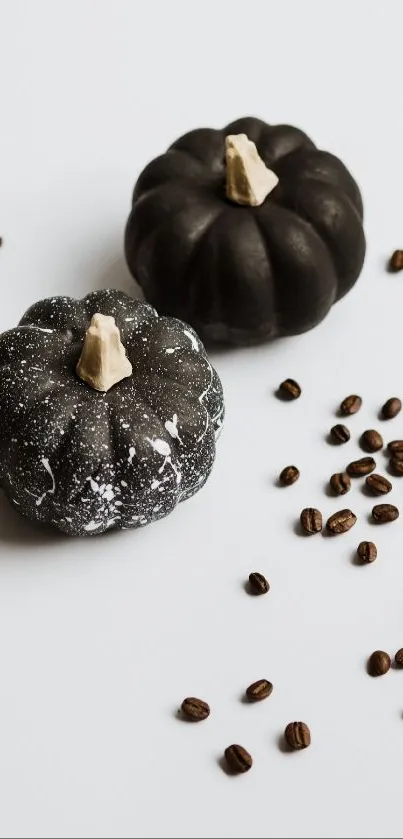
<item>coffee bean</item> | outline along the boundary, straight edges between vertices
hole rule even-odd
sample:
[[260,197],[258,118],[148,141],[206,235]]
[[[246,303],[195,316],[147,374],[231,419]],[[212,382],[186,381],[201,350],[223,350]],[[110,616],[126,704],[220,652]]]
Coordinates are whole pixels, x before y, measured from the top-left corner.
[[359,543],[357,550],[357,554],[362,563],[370,563],[374,561],[377,557],[377,549],[374,543],[369,541],[363,541]]
[[369,457],[364,457],[348,464],[347,469],[348,474],[352,477],[359,477],[366,476],[374,470],[376,466],[375,460],[371,457],[367,456]]
[[350,431],[345,425],[341,424],[337,424],[331,428],[330,432],[330,436],[332,441],[337,444],[342,444],[348,442],[350,439]]
[[401,453],[403,457],[403,440],[394,440],[390,442],[389,443],[387,447],[391,455],[395,456]]
[[304,749],[310,745],[311,741],[311,735],[308,726],[303,722],[291,722],[286,726],[284,734],[286,742],[291,749],[296,750]]
[[367,476],[365,482],[367,487],[375,494],[381,495],[389,493],[392,489],[392,485],[390,481],[386,478],[380,475],[374,473]]
[[360,441],[361,447],[367,452],[375,452],[383,448],[383,441],[382,437],[378,431],[371,429],[365,431],[361,436]]
[[397,272],[403,269],[403,250],[395,250],[390,258],[388,266],[390,272]]
[[249,686],[246,690],[246,694],[247,698],[251,701],[260,701],[264,699],[269,697],[272,693],[273,687],[272,683],[265,679],[261,679],[249,685]]
[[384,419],[390,419],[396,417],[401,410],[402,406],[401,399],[394,397],[387,400],[383,406],[381,410]]
[[346,532],[354,526],[357,520],[357,518],[351,510],[347,509],[344,509],[335,513],[327,520],[326,527],[328,531],[334,534],[338,534]]
[[390,469],[395,476],[402,476],[403,474],[403,459],[399,457],[394,457],[390,459],[389,464]]
[[279,392],[282,397],[287,399],[292,400],[299,398],[301,394],[301,388],[299,384],[295,380],[288,378],[282,382],[279,386]]
[[289,486],[293,484],[297,481],[300,476],[300,473],[297,467],[292,465],[284,468],[281,472],[279,478],[280,482],[285,486]]
[[233,744],[225,749],[225,757],[231,771],[235,773],[245,773],[252,767],[253,761],[251,755],[241,746],[237,744]]
[[344,495],[350,490],[351,486],[351,481],[347,473],[343,472],[344,473],[336,473],[331,476],[330,481],[330,485],[334,492],[339,495]]
[[398,667],[403,667],[403,648],[400,648],[396,653],[394,659],[395,657],[395,662]]
[[188,719],[196,722],[204,720],[210,715],[210,706],[204,701],[194,697],[188,697],[183,700],[181,707],[182,712]]
[[253,594],[258,595],[264,594],[268,592],[270,588],[270,584],[264,576],[264,575],[259,572],[253,572],[249,574],[249,580],[250,588]]
[[378,504],[373,507],[372,512],[372,516],[374,520],[378,523],[387,523],[396,520],[399,516],[399,511],[397,507],[391,504]]
[[306,508],[301,511],[300,517],[300,521],[302,528],[306,533],[311,534],[320,532],[322,529],[323,521],[321,512],[315,508]]
[[349,415],[354,414],[360,409],[362,404],[362,398],[356,395],[350,395],[343,400],[340,405],[340,412],[345,415]]
[[390,668],[391,664],[391,660],[389,654],[383,651],[377,650],[370,655],[368,662],[368,671],[370,675],[374,676],[378,676],[386,674]]

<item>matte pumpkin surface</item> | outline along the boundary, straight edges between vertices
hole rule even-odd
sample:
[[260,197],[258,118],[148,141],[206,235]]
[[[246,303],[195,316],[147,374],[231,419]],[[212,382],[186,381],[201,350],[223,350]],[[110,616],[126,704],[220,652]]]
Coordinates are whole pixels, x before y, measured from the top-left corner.
[[[137,527],[165,516],[182,500],[189,498],[203,486],[212,468],[215,455],[215,439],[221,427],[224,411],[221,383],[193,329],[178,320],[159,316],[152,307],[115,290],[94,292],[81,300],[64,297],[53,297],[35,304],[26,312],[18,327],[0,336],[0,483],[12,504],[26,517],[51,524],[70,535],[97,534],[109,528]],[[92,315],[98,312],[114,318],[134,373],[101,394],[77,377],[75,369]]]
[[[319,150],[306,134],[294,127],[286,125],[269,125],[256,118],[243,118],[222,129],[199,129],[186,134],[147,166],[137,181],[125,238],[126,257],[132,274],[144,289],[147,299],[164,313],[179,316],[191,323],[206,340],[248,343],[308,330],[321,321],[334,303],[347,293],[359,276],[365,255],[365,240],[362,223],[363,209],[359,188],[342,162],[332,154]],[[231,202],[226,196],[225,137],[244,133],[255,143],[263,162],[278,176],[279,182],[261,206],[247,207]]]

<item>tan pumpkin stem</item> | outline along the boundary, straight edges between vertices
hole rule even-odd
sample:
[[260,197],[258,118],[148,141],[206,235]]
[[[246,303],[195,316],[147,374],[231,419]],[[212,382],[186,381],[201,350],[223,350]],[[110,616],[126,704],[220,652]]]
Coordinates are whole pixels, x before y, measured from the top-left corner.
[[126,355],[125,348],[121,342],[119,330],[113,317],[97,313],[92,316],[90,325],[86,333],[80,357],[76,367],[76,372],[79,377],[97,391],[106,392],[115,384],[132,374],[132,366]]
[[274,172],[267,167],[259,155],[255,143],[249,140],[246,134],[228,135],[225,139],[226,169],[226,195],[230,200],[239,204],[251,206],[258,206],[262,204],[268,195],[278,183],[278,178]]

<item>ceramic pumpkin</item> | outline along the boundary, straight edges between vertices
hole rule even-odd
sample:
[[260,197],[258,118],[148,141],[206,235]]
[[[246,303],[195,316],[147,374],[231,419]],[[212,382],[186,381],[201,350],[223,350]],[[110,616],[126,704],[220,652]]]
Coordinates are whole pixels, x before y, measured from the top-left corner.
[[52,524],[69,535],[97,534],[109,528],[139,527],[169,514],[181,500],[189,498],[203,486],[214,463],[216,438],[225,412],[221,382],[207,358],[203,347],[193,329],[175,318],[159,317],[152,307],[115,290],[90,293],[82,300],[56,296],[34,304],[21,319],[19,326],[0,336],[0,484],[12,504],[27,518]]
[[243,118],[220,129],[197,129],[183,136],[145,168],[135,185],[132,208],[125,234],[126,258],[132,274],[142,287],[148,300],[163,312],[181,317],[190,322],[204,339],[244,344],[306,331],[321,321],[333,303],[345,295],[358,278],[363,264],[365,249],[362,200],[358,186],[342,162],[332,154],[318,149],[305,133],[289,125],[269,125],[257,118]]

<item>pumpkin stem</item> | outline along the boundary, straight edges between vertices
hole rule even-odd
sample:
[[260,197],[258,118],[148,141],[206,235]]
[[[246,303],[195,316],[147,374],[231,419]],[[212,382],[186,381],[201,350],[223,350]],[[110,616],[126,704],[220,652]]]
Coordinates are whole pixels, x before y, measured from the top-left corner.
[[229,199],[239,204],[251,206],[258,206],[262,204],[268,195],[278,183],[278,178],[274,172],[267,167],[259,155],[255,143],[249,140],[246,134],[228,135],[225,139],[226,169],[226,194]]
[[90,325],[86,333],[80,357],[76,367],[76,374],[94,389],[106,393],[113,385],[132,374],[132,366],[126,355],[124,346],[121,342],[119,330],[113,317],[97,313],[92,316]]

